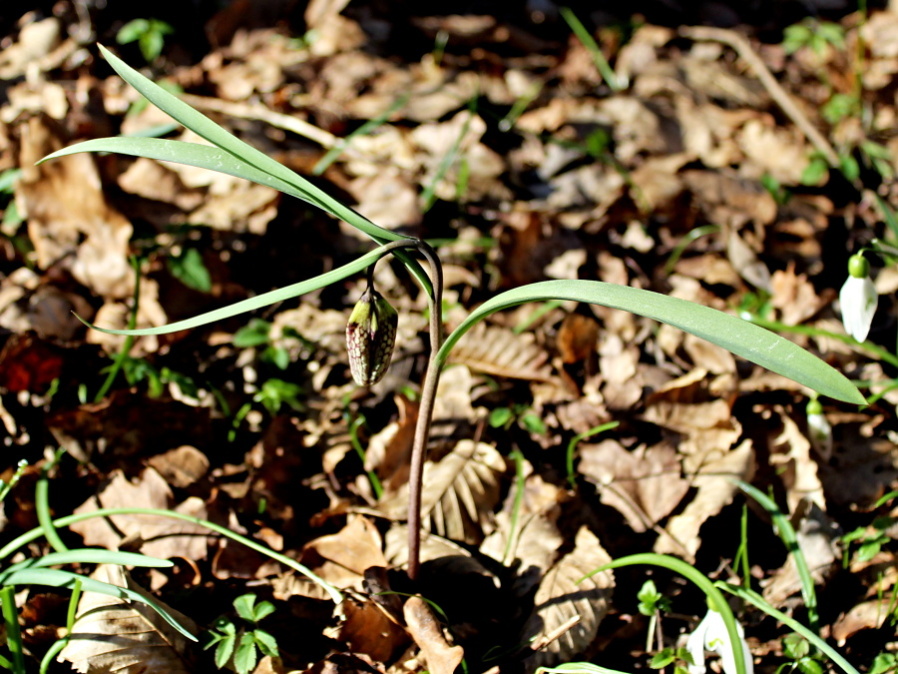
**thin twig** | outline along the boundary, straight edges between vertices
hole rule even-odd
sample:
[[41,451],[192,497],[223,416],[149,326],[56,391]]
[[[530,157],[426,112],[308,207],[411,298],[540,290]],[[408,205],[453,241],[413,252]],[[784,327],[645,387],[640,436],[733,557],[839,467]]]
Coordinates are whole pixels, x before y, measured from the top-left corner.
[[694,40],[719,42],[732,48],[738,56],[750,66],[758,79],[786,115],[795,123],[805,136],[826,159],[831,167],[838,168],[840,164],[839,156],[824,135],[810,122],[791,97],[780,85],[744,36],[732,30],[705,26],[681,27],[680,34]]

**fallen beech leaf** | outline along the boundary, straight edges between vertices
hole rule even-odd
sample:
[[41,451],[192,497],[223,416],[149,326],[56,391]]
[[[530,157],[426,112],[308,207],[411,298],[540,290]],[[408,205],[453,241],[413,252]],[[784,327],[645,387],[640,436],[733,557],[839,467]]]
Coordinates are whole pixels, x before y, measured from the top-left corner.
[[858,632],[865,629],[880,629],[890,615],[894,598],[882,598],[863,602],[856,605],[847,613],[842,615],[833,625],[832,634],[840,647],[844,645],[848,639]]
[[[88,592],[82,596],[78,606],[78,617],[74,623],[70,640],[57,658],[57,662],[66,662],[83,674],[99,674],[113,672],[120,674],[143,674],[147,672],[164,672],[168,674],[188,674],[196,670],[191,665],[190,642],[162,619],[156,611],[144,604]],[[102,564],[91,576],[99,580],[137,591],[141,591],[130,579],[122,567]],[[199,631],[193,621],[157,600],[178,622],[192,632]]]
[[206,455],[191,445],[185,445],[159,455],[151,457],[148,461],[149,465],[156,469],[166,482],[175,487],[180,488],[188,487],[203,478],[209,470],[209,460]]
[[681,477],[680,463],[674,448],[666,443],[648,447],[642,446],[632,451],[626,451],[616,440],[608,439],[594,445],[581,445],[578,471],[597,486],[602,502],[613,507],[624,515],[635,532],[640,533],[653,526],[676,508],[689,491],[691,482]]
[[[437,462],[426,462],[424,470],[422,501],[422,517],[427,528],[450,539],[476,544],[482,540],[484,529],[492,525],[494,508],[499,499],[499,477],[505,470],[504,460],[497,450],[490,445],[462,440],[452,451]],[[402,489],[379,504],[379,510],[391,519],[400,520],[407,519],[407,484]]]
[[397,652],[408,645],[409,641],[407,632],[394,622],[371,599],[361,600],[348,595],[341,606],[344,617],[339,629],[339,638],[349,644],[351,652],[365,654],[376,662],[390,662]]
[[[422,536],[420,555],[422,566],[426,564],[437,567],[453,575],[473,574],[489,578],[498,587],[498,581],[490,571],[466,548],[454,542],[436,535],[424,532]],[[385,535],[385,555],[391,566],[395,568],[405,566],[408,560],[408,529],[406,525],[394,525]]]
[[550,666],[569,659],[585,651],[595,637],[600,623],[608,612],[611,595],[615,583],[613,574],[609,569],[581,581],[582,577],[612,560],[595,535],[583,526],[576,535],[574,550],[563,557],[548,571],[540,584],[534,599],[534,610],[524,628],[522,638],[525,643],[556,632],[559,627],[569,625],[574,617],[579,616],[579,621],[527,660],[528,672],[540,666]]
[[542,348],[534,343],[533,333],[515,334],[511,329],[499,326],[489,326],[484,323],[479,323],[462,337],[452,351],[449,361],[459,364],[464,364],[474,370],[494,375],[512,378],[543,381],[550,379],[552,374],[551,367],[547,365],[548,353]]
[[28,234],[34,246],[37,266],[45,270],[58,263],[70,268],[73,277],[102,297],[125,298],[133,293],[134,275],[128,260],[132,226],[126,218],[107,203],[93,157],[86,154],[77,154],[35,167],[37,160],[62,147],[61,140],[41,117],[33,117],[23,128],[23,139],[20,160],[24,172],[16,187],[16,200],[28,221]]
[[[107,518],[92,518],[70,525],[73,531],[83,536],[85,545],[116,549],[127,539],[131,542],[144,541],[140,547],[142,554],[161,558],[182,557],[193,560],[204,559],[207,554],[209,530],[186,521],[157,516],[135,515],[115,515]],[[100,508],[149,508],[164,509],[171,508],[172,494],[168,485],[155,469],[147,468],[133,482],[128,480],[120,470],[112,471],[110,481],[99,494],[74,510],[76,514],[92,512]],[[201,498],[190,497],[173,509],[200,518],[206,518],[206,509]]]
[[[350,516],[345,527],[338,533],[317,538],[306,545],[303,550],[303,560],[313,566],[318,574],[330,582],[342,587],[361,583],[365,570],[371,567],[383,567],[388,564],[382,551],[382,543],[380,535],[373,523],[361,515]],[[325,561],[316,565],[311,561],[314,554]]]
[[[723,454],[703,462],[694,477],[692,486],[698,488],[698,494],[686,507],[682,513],[673,517],[664,529],[668,535],[658,538],[654,546],[654,551],[663,554],[672,554],[681,556],[691,563],[701,543],[699,532],[703,523],[709,518],[717,514],[723,507],[731,502],[736,489],[731,478],[750,481],[755,466],[754,453],[751,441],[746,439],[736,447]],[[684,464],[687,474],[692,471]]]
[[412,596],[405,603],[403,611],[409,633],[423,653],[429,671],[435,674],[452,674],[464,657],[464,649],[458,645],[451,645],[446,638],[437,619],[429,605],[420,596]]

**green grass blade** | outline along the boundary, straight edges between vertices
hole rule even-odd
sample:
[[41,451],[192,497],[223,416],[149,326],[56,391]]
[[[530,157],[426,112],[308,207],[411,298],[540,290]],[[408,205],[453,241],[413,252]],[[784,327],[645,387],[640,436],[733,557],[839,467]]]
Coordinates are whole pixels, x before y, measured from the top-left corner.
[[171,626],[188,639],[196,641],[195,637],[156,602],[129,588],[125,588],[72,573],[67,571],[51,569],[28,569],[14,572],[5,580],[8,585],[42,585],[54,587],[74,587],[79,580],[85,590],[122,599],[127,599],[147,605],[155,611]]
[[596,304],[627,311],[672,325],[722,347],[743,358],[789,378],[822,394],[841,401],[862,405],[867,403],[861,393],[845,376],[812,354],[786,339],[740,318],[691,302],[650,291],[596,281],[578,280],[540,282],[507,291],[492,298],[479,307],[448,336],[438,354],[437,362],[440,367],[445,363],[451,350],[465,332],[478,322],[492,313],[528,302],[561,299]]
[[737,586],[727,583],[715,583],[719,588],[736,596],[752,604],[763,612],[777,620],[805,638],[845,672],[845,674],[860,674],[858,670],[849,663],[846,659],[819,636],[798,621],[773,607],[760,595],[750,589]]
[[724,621],[733,652],[736,674],[747,674],[743,654],[743,640],[739,634],[736,620],[725,598],[714,582],[691,565],[680,559],[667,555],[655,553],[638,553],[617,559],[590,572],[584,579],[592,576],[606,569],[615,569],[635,565],[650,565],[668,569],[682,576],[693,583],[706,595],[710,608],[718,612]]
[[[203,519],[175,511],[147,508],[112,508],[66,516],[53,521],[53,525],[58,528],[70,526],[77,522],[100,517],[110,517],[118,515],[143,515],[176,519],[193,523],[199,525],[247,547],[284,565],[300,573],[326,591],[336,605],[343,601],[343,595],[337,588],[315,574],[308,568],[286,555],[281,554],[250,538],[239,534],[225,527]],[[42,531],[39,527],[23,533],[0,548],[0,560],[5,559],[24,546],[41,537]]]
[[152,557],[138,553],[108,550],[96,548],[81,548],[49,553],[40,557],[29,559],[9,566],[0,577],[5,577],[7,573],[32,568],[42,568],[56,565],[79,564],[114,564],[126,566],[153,568],[171,568],[174,564],[169,560]]
[[136,335],[136,336],[165,334],[194,328],[287,300],[323,287],[348,277],[363,270],[384,254],[379,249],[375,249],[350,263],[313,278],[309,279],[219,308],[191,318],[178,321],[162,326],[129,330],[105,328],[93,325],[79,318],[83,322],[91,328],[110,334]]
[[789,519],[772,499],[755,487],[743,481],[734,479],[733,481],[740,489],[751,497],[768,512],[775,526],[777,532],[788,552],[793,558],[800,581],[802,598],[807,610],[810,627],[814,630],[819,629],[819,622],[818,605],[814,582],[804,554],[799,544],[796,533]]
[[6,644],[13,657],[12,662],[6,661],[14,674],[26,674],[26,669],[24,659],[23,645],[18,613],[15,601],[15,589],[11,585],[0,588],[0,608],[5,626],[5,638]]

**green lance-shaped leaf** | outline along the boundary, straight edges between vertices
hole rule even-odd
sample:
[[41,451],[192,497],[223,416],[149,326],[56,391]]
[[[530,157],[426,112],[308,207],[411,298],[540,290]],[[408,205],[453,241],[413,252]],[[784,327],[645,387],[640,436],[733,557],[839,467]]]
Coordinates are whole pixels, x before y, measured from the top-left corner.
[[346,335],[351,373],[355,381],[361,386],[369,386],[378,382],[384,375],[391,361],[398,321],[398,313],[382,295],[369,286],[353,309],[347,324]]
[[446,361],[451,350],[465,332],[480,320],[495,312],[528,302],[561,299],[595,304],[628,311],[672,325],[720,346],[743,358],[789,378],[822,394],[846,402],[861,405],[867,404],[864,397],[844,375],[809,352],[779,335],[742,319],[702,305],[650,291],[597,281],[569,280],[540,282],[503,292],[481,305],[448,336],[437,355],[437,365],[441,367]]

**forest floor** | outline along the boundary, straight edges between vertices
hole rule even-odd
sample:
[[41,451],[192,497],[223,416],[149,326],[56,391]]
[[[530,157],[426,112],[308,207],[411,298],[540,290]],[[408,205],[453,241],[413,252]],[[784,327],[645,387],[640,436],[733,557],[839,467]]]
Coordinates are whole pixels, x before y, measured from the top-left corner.
[[[821,18],[771,16],[763,26],[728,28],[653,23],[652,17],[609,17],[577,4],[569,14],[546,1],[507,15],[482,8],[428,15],[378,3],[234,3],[214,12],[195,2],[152,18],[152,6],[131,17],[67,0],[0,23],[0,340],[0,471],[8,484],[0,530],[3,545],[38,527],[47,502],[54,518],[80,514],[53,539],[6,549],[5,567],[70,547],[70,573],[142,588],[175,611],[200,643],[191,642],[141,605],[86,592],[73,625],[68,618],[71,588],[15,583],[27,672],[74,628],[50,672],[214,672],[217,663],[241,672],[528,672],[577,660],[631,673],[646,670],[660,649],[681,647],[706,612],[705,595],[669,569],[637,564],[580,578],[610,561],[643,552],[675,556],[712,579],[754,589],[772,607],[808,626],[858,670],[882,672],[898,667],[898,451],[896,334],[898,117],[898,14],[883,10]],[[491,316],[459,342],[440,381],[423,493],[426,538],[420,579],[407,579],[408,465],[429,346],[426,296],[399,261],[378,264],[373,282],[400,314],[393,362],[383,380],[367,389],[352,382],[343,331],[366,282],[364,273],[264,309],[182,332],[130,339],[87,329],[72,312],[99,326],[161,326],[325,273],[372,249],[371,240],[310,205],[258,184],[192,167],[112,154],[78,154],[35,167],[37,159],[78,141],[122,134],[200,140],[130,89],[101,57],[97,42],[226,128],[383,227],[430,241],[444,264],[447,330],[496,293],[543,280],[589,279],[651,290],[734,314],[777,331],[848,376],[872,402],[865,408],[820,397],[828,432],[816,433],[806,410],[814,392],[680,330],[622,311],[568,301],[529,303]],[[840,669],[776,618],[733,599],[757,671]],[[851,255],[864,250],[880,301],[866,342],[846,337],[838,300]],[[132,551],[174,562],[171,567],[121,569],[75,554],[85,547]],[[766,511],[733,480],[741,480],[773,498],[798,534],[788,550]],[[293,561],[293,567],[190,520],[209,520]],[[96,508],[164,508],[186,517],[122,515],[89,518]],[[805,559],[814,582],[802,584],[796,557]],[[648,580],[665,599],[651,603]],[[296,561],[322,581],[298,573]]]

